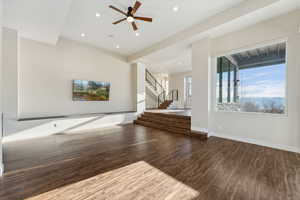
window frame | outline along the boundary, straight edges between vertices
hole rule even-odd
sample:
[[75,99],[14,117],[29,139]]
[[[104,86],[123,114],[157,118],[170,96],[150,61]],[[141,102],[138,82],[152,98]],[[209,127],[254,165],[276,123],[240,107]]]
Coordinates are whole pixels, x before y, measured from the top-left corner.
[[[187,75],[189,76],[185,76],[184,79],[184,84],[185,94],[185,98],[191,98],[192,97],[192,77],[191,75]],[[190,83],[191,83],[190,85],[188,82],[188,79],[190,79],[191,81]],[[189,86],[187,85],[191,86],[191,88],[186,87]],[[191,92],[191,95],[188,94]],[[189,88],[190,90],[191,91],[188,90]]]
[[[212,95],[212,101],[214,101],[210,104],[213,106],[212,110],[217,113],[229,113],[236,114],[253,115],[257,115],[271,117],[278,117],[287,118],[289,115],[289,108],[288,103],[289,99],[288,92],[288,73],[289,69],[288,64],[288,44],[289,46],[288,38],[280,38],[282,39],[273,40],[265,42],[258,43],[254,45],[250,45],[232,50],[231,50],[213,55],[211,61],[211,75],[212,79],[211,80],[212,92],[211,97]],[[216,95],[217,89],[217,78],[218,58],[221,57],[242,52],[273,45],[280,43],[285,43],[286,47],[286,53],[285,58],[286,56],[285,67],[285,78],[284,82],[285,88],[285,101],[284,105],[285,107],[285,111],[283,114],[275,113],[252,112],[239,111],[235,111],[219,110],[217,106],[218,104],[217,93]]]

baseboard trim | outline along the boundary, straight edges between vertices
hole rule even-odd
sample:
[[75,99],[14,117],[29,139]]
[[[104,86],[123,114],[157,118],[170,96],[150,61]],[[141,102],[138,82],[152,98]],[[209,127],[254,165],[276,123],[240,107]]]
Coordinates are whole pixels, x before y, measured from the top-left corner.
[[206,141],[208,139],[207,134],[208,133],[196,131],[191,131],[190,136],[193,137],[199,138],[201,140]]
[[191,136],[194,137],[200,138],[202,140],[207,140],[208,138],[208,129],[204,128],[201,128],[193,126],[191,128]]
[[194,126],[191,126],[191,130],[193,131],[200,132],[208,133],[208,129],[206,128],[202,128]]
[[261,146],[269,147],[270,148],[282,150],[296,153],[300,153],[300,148],[288,146],[286,145],[274,144],[266,142],[253,139],[245,138],[234,136],[233,136],[226,134],[222,134],[212,133],[213,132],[209,133],[209,137],[212,136],[227,139],[241,142],[253,144]]

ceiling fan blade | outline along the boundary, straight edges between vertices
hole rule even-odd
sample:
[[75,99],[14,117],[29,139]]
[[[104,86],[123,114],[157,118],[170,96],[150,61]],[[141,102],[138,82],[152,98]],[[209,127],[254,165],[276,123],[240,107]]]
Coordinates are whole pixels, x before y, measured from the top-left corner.
[[115,22],[112,23],[115,25],[126,20],[128,18],[124,18]]
[[142,4],[141,2],[137,1],[136,2],[133,8],[132,13],[133,14],[135,14],[139,8]]
[[123,14],[123,15],[127,16],[127,13],[126,13],[119,9],[111,5],[108,7],[118,12]]
[[149,22],[152,22],[154,20],[152,18],[144,17],[134,17],[135,19]]
[[131,23],[134,30],[134,31],[138,30],[138,28],[135,22],[133,22]]

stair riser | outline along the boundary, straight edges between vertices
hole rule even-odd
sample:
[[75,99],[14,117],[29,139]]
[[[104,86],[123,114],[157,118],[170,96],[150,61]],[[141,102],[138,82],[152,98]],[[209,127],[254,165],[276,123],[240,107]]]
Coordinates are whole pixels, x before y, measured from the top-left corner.
[[142,121],[154,123],[161,125],[170,126],[186,129],[190,129],[191,127],[190,123],[183,123],[173,122],[161,120],[159,119],[158,119],[141,117],[137,119]]
[[191,131],[191,118],[190,116],[186,116],[167,113],[144,112],[138,119],[134,121],[134,123],[139,125],[156,129],[173,133],[186,135],[192,137],[196,137],[202,140],[207,140],[207,134],[205,133],[200,133],[193,131]]
[[149,119],[153,119],[163,121],[174,123],[178,123],[191,124],[191,120],[182,119],[176,118],[172,118],[159,116],[155,116],[141,115],[141,118]]
[[162,113],[146,112],[142,114],[144,115],[151,116],[155,116],[164,117],[171,118],[180,119],[191,120],[191,117],[189,116],[176,115],[172,114]]
[[167,101],[163,102],[161,105],[160,103],[159,109],[166,109],[171,105],[173,101]]
[[173,127],[165,126],[161,126],[154,123],[141,121],[137,120],[133,122],[136,124],[137,124],[148,127],[157,129],[161,130],[175,133],[179,134],[190,135],[190,130],[177,128]]

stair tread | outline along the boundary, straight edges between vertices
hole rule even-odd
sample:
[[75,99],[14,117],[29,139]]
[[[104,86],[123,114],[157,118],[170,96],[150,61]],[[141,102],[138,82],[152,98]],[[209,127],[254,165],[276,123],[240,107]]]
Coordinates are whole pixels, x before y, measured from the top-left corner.
[[166,117],[162,116],[153,116],[145,115],[141,115],[141,118],[149,119],[153,119],[158,120],[169,122],[180,123],[191,124],[191,120],[189,119],[173,118]]
[[170,119],[169,120],[162,118],[158,118],[152,117],[154,118],[148,117],[143,116],[138,118],[141,119],[145,121],[149,120],[150,121],[159,122],[157,123],[171,124],[175,124],[182,125],[191,126],[191,122],[187,121],[174,120]]
[[173,102],[173,100],[165,100],[164,102],[160,104],[158,109],[167,109]]
[[142,118],[149,119],[162,120],[160,121],[169,122],[178,123],[191,124],[191,120],[182,119],[178,118],[172,118],[157,116],[152,116],[144,115],[139,116]]

